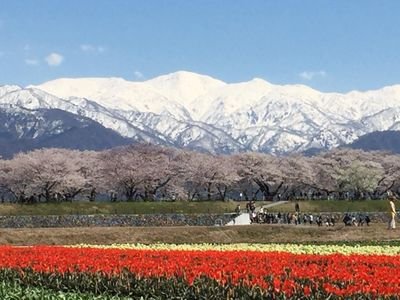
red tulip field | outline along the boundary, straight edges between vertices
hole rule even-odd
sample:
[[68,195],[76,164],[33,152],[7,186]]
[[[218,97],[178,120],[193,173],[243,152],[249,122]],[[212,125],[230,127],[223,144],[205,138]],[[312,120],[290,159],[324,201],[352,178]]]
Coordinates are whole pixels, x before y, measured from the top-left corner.
[[374,255],[368,254],[324,254],[301,254],[289,252],[259,250],[231,250],[228,245],[225,250],[200,247],[197,251],[195,246],[189,249],[169,248],[165,245],[161,247],[132,248],[126,247],[119,248],[40,246],[24,247],[0,246],[0,273],[1,277],[0,296],[8,290],[17,288],[49,294],[58,292],[76,296],[66,299],[329,299],[396,299],[400,291],[400,276],[396,275],[400,267],[400,256],[396,253]]

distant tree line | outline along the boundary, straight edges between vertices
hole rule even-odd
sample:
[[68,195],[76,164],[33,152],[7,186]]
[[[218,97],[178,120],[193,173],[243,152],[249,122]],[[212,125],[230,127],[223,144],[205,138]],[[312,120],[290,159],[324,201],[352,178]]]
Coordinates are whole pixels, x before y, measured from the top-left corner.
[[335,150],[311,157],[298,155],[281,157],[258,153],[242,153],[231,155],[214,155],[145,144],[139,144],[100,152],[59,149],[44,149],[18,154],[9,160],[0,160],[0,195],[2,200],[20,203],[55,202],[87,199],[91,201],[102,199],[114,201],[205,200],[273,200],[296,199],[378,199],[389,190],[397,194],[400,190],[400,156],[382,152],[368,152],[347,149]]

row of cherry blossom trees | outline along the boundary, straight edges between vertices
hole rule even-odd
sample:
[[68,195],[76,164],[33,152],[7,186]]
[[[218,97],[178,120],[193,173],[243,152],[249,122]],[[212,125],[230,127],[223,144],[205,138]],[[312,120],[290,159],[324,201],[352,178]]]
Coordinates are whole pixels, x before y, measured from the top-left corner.
[[346,149],[335,150],[311,157],[301,155],[281,157],[258,153],[243,153],[231,155],[214,155],[144,144],[142,144],[98,152],[57,149],[44,149],[18,154],[9,160],[0,160],[0,195],[2,200],[24,203],[82,200],[86,199],[93,201],[100,199],[135,201],[178,200],[225,200],[229,199],[244,200],[269,200],[298,198],[317,199],[357,199],[380,198],[388,189],[398,193],[400,185],[400,155],[380,152],[367,152]]

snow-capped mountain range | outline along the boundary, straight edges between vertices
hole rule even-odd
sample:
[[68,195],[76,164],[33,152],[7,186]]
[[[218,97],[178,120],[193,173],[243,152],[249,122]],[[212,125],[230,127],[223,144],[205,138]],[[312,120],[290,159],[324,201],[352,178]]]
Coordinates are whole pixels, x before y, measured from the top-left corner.
[[304,85],[275,85],[257,78],[247,82],[235,83],[227,83],[207,76],[189,72],[181,71],[141,82],[133,82],[118,78],[93,78],[59,79],[24,88],[16,86],[0,86],[0,109],[17,112],[21,110],[57,109],[90,119],[134,141],[143,141],[220,153],[228,153],[247,150],[279,154],[305,151],[311,148],[322,148],[329,149],[345,143],[350,143],[363,134],[375,131],[400,129],[400,85],[390,86],[378,90],[363,92],[354,91],[345,94],[320,92]]

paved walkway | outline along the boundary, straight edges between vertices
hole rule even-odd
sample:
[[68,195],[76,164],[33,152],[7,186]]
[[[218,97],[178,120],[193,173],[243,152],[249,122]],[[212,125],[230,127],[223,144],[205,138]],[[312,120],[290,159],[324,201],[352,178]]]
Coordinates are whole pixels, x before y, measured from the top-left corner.
[[[230,226],[235,225],[250,225],[250,217],[249,213],[245,212],[247,213],[242,213],[237,217],[231,221],[226,224],[226,225]],[[261,206],[265,209],[286,203],[287,201],[277,201],[279,202],[275,202]],[[258,212],[261,208],[262,207],[256,207],[256,212]]]
[[231,225],[249,225],[250,223],[250,217],[249,213],[241,213],[240,215],[231,221],[226,224],[226,225],[230,226]]

